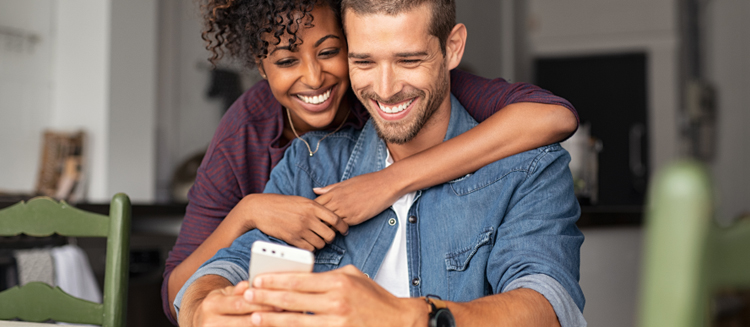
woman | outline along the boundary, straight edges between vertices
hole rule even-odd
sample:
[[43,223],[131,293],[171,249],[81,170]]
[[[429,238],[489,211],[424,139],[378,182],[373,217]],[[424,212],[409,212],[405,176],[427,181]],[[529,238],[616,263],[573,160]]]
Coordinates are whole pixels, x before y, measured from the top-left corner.
[[[337,1],[273,0],[205,0],[203,7],[206,28],[203,34],[216,61],[226,51],[250,67],[256,66],[265,80],[248,90],[227,112],[211,143],[189,195],[190,201],[179,238],[167,262],[162,294],[168,316],[174,318],[171,303],[181,287],[203,262],[249,229],[256,228],[296,246],[309,249],[321,248],[339,233],[345,234],[349,226],[360,223],[385,209],[404,194],[454,179],[507,156],[561,140],[575,130],[577,124],[573,109],[566,101],[538,88],[523,84],[509,84],[501,79],[490,81],[457,71],[451,73],[452,92],[474,117],[483,122],[475,128],[432,149],[397,162],[382,171],[353,178],[315,191],[322,195],[313,201],[305,198],[261,193],[272,168],[280,159],[289,143],[303,133],[314,130],[337,130],[343,125],[352,124],[361,128],[368,117],[366,111],[349,90],[346,40],[341,29]],[[311,155],[315,155],[317,144],[307,144]]]

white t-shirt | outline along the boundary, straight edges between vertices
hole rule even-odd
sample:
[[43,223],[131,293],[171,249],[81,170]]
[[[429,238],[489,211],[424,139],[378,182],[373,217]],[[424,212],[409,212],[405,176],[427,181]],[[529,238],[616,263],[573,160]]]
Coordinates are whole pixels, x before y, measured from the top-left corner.
[[[409,284],[409,277],[406,238],[406,228],[408,221],[408,212],[415,198],[416,192],[412,192],[405,195],[400,198],[392,205],[392,209],[396,212],[398,222],[396,228],[398,228],[393,241],[374,279],[374,281],[394,295],[398,297],[410,297]],[[385,166],[388,167],[394,162],[388,150]]]

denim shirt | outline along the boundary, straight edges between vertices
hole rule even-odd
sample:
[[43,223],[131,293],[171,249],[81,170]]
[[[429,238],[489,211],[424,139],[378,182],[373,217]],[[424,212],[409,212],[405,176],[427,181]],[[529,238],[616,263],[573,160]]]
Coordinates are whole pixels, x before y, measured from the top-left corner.
[[[433,294],[450,301],[466,302],[485,296],[523,287],[536,289],[550,301],[563,326],[585,325],[582,315],[585,299],[578,283],[580,252],[583,236],[575,224],[580,214],[578,203],[574,195],[572,178],[568,168],[569,156],[557,143],[515,155],[490,164],[473,173],[443,184],[418,191],[409,212],[410,217],[406,231],[410,294],[415,297]],[[379,138],[370,119],[362,130],[346,129],[330,135],[321,142],[319,151],[311,157],[303,141],[295,140],[272,172],[264,192],[317,198],[312,188],[326,186],[360,175],[384,169],[387,152],[386,143]],[[347,236],[338,235],[331,244],[316,252],[314,272],[327,271],[352,264],[369,276],[375,276],[393,240],[399,223],[394,211],[389,208],[371,219],[350,228]],[[284,243],[257,230],[252,230],[235,240],[230,248],[222,249],[199,269],[178,294],[175,305],[178,310],[183,292],[198,277],[208,274],[222,275],[234,284],[248,277],[251,243],[258,240]],[[478,125],[451,95],[451,115],[445,141]],[[311,144],[315,144],[328,133],[310,132],[302,136]]]

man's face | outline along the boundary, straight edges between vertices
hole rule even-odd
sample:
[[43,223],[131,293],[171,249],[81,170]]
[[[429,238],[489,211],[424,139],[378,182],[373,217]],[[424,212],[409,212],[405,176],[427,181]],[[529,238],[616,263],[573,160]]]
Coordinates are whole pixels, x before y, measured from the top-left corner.
[[449,77],[447,64],[437,37],[429,33],[431,8],[427,4],[395,16],[381,14],[359,15],[348,9],[345,14],[345,26],[349,47],[349,61],[351,85],[355,93],[369,111],[374,121],[379,136],[389,143],[402,144],[411,141],[428,122],[435,112],[442,107],[449,106]]

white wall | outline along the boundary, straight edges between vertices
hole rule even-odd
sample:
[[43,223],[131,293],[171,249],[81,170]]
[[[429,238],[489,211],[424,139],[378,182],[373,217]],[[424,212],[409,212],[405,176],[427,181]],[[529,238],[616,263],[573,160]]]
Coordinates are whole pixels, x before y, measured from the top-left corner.
[[24,29],[40,35],[41,40],[34,51],[26,55],[7,53],[1,49],[0,74],[0,128],[1,137],[0,150],[4,157],[0,162],[0,188],[26,192],[33,192],[38,167],[41,133],[46,128],[68,131],[83,129],[88,135],[86,171],[89,201],[107,202],[115,192],[127,192],[135,202],[154,200],[154,177],[156,46],[156,3],[147,0],[4,0],[0,3],[0,25]]
[[55,41],[52,98],[52,113],[49,127],[60,130],[70,130],[83,129],[88,135],[86,171],[89,198],[96,201],[108,199],[107,189],[108,171],[107,166],[109,105],[110,51],[110,18],[111,2],[99,0],[56,0],[55,5]]
[[0,191],[29,192],[34,188],[37,174],[42,132],[50,122],[52,87],[52,82],[54,2],[49,0],[2,0],[0,4],[0,26],[16,29],[40,37],[37,43],[20,40],[21,44],[15,44],[16,41],[0,35]]
[[713,174],[720,197],[719,212],[720,219],[725,222],[737,217],[741,212],[750,213],[750,128],[750,105],[747,100],[747,96],[750,92],[750,23],[747,19],[750,15],[750,2],[743,0],[727,0],[725,1],[711,1],[707,3],[706,63],[705,68],[708,81],[714,84],[718,91],[718,132],[716,157],[712,163]]
[[156,143],[156,91],[157,80],[157,3],[152,0],[114,0],[112,4],[109,107],[107,158],[108,179],[106,192],[97,194],[108,198],[119,192],[128,193],[133,201],[142,202],[149,202],[155,199]]

